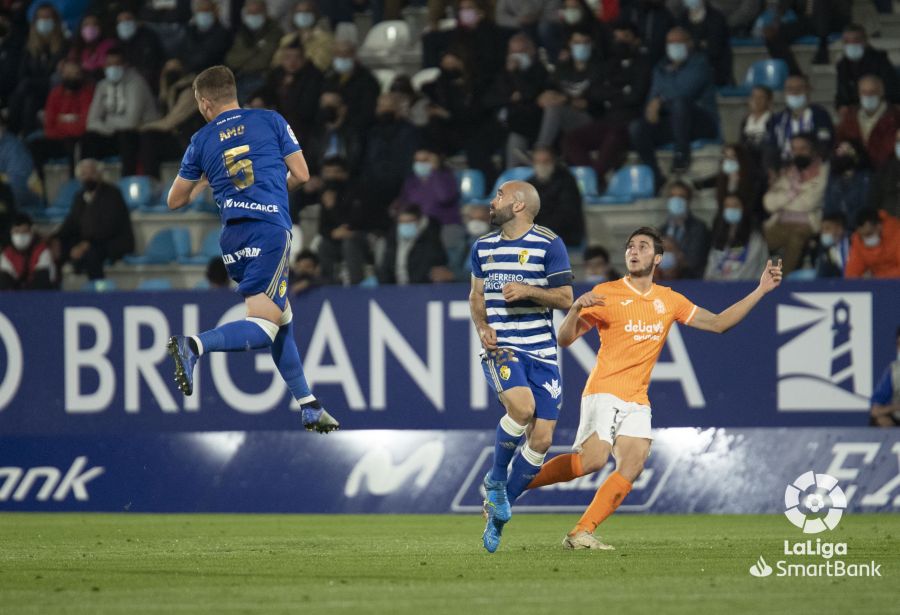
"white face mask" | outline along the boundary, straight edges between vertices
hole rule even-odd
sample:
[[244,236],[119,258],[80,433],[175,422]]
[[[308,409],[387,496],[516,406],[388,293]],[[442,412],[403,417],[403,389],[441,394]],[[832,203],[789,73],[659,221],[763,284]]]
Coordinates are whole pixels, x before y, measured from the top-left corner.
[[864,54],[865,50],[863,44],[853,43],[849,43],[844,46],[844,54],[847,59],[854,62],[860,60]]
[[265,16],[261,14],[244,14],[242,19],[247,28],[253,31],[259,30],[263,26],[265,22]]
[[562,14],[563,20],[566,24],[571,25],[575,25],[581,20],[582,16],[582,12],[580,8],[574,7],[570,7],[562,9]]
[[531,57],[526,53],[522,52],[510,53],[510,58],[513,59],[517,67],[522,71],[526,71],[531,67],[532,63]]
[[881,237],[877,234],[873,234],[875,235],[870,235],[863,238],[863,242],[865,246],[870,248],[874,248],[879,246],[881,241]]
[[789,109],[793,110],[797,110],[805,107],[807,103],[807,99],[805,94],[800,94],[798,95],[786,95],[785,98],[786,105]]
[[14,248],[19,251],[24,251],[31,245],[33,237],[32,233],[11,233],[11,242]]
[[132,20],[126,20],[118,23],[116,27],[118,37],[123,40],[130,40],[136,34],[137,28],[136,22]]
[[835,245],[835,238],[833,234],[829,233],[822,233],[820,237],[820,242],[823,247],[829,248]]
[[335,71],[340,74],[344,74],[349,73],[352,69],[354,65],[354,61],[352,58],[342,57],[338,56],[333,58],[332,65]]
[[881,98],[878,96],[860,96],[860,105],[866,112],[871,113],[877,110],[881,102]]
[[295,26],[302,29],[309,28],[313,26],[315,22],[315,15],[310,12],[299,12],[295,13],[293,18]]
[[123,78],[124,74],[124,68],[119,65],[113,65],[105,68],[104,72],[105,76],[110,82],[117,83]]
[[196,25],[199,30],[204,32],[210,29],[215,24],[215,16],[212,12],[206,11],[199,11],[194,16],[194,20]]
[[689,55],[688,46],[684,43],[670,43],[666,45],[667,56],[673,63],[680,63],[685,61]]
[[733,159],[724,159],[722,162],[722,172],[729,175],[739,172],[740,168],[738,161]]

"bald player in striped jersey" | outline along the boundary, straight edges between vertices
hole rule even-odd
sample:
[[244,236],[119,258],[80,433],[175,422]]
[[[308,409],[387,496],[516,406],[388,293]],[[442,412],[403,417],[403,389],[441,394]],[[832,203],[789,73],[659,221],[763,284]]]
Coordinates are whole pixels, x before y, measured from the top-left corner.
[[[541,205],[538,193],[531,184],[519,180],[502,184],[491,203],[491,223],[501,228],[479,238],[473,245],[471,255],[472,280],[470,296],[470,311],[483,347],[483,371],[507,411],[497,426],[493,466],[484,479],[486,524],[482,545],[492,554],[498,548],[503,527],[511,516],[510,502],[514,501],[538,473],[551,443],[562,400],[561,380],[557,363],[557,344],[553,324],[553,309],[568,309],[573,299],[571,268],[564,242],[550,230],[533,223]],[[530,430],[525,444],[515,453],[527,430]]]
[[781,262],[775,265],[769,260],[755,291],[717,315],[697,306],[674,290],[653,283],[654,270],[660,263],[663,252],[662,238],[654,228],[642,227],[633,232],[627,242],[625,255],[628,275],[619,280],[598,285],[575,301],[558,330],[560,346],[567,347],[591,329],[597,329],[601,342],[596,364],[586,383],[582,397],[580,422],[573,453],[556,456],[546,464],[528,488],[563,482],[598,471],[605,466],[611,452],[616,459],[616,469],[601,486],[579,522],[564,538],[563,545],[570,549],[613,549],[593,535],[596,527],[613,513],[630,491],[633,483],[641,473],[652,443],[650,402],[646,395],[652,372],[673,322],[677,322],[706,331],[722,333],[740,323],[761,299],[780,284],[782,277]]

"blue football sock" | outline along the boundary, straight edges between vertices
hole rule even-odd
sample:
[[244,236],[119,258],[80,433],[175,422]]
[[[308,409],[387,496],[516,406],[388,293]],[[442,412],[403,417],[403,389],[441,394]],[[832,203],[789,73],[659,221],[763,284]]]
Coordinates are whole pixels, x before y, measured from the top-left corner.
[[271,349],[273,359],[282,377],[286,383],[293,397],[301,403],[301,407],[305,406],[318,407],[318,403],[312,393],[304,374],[293,331],[293,323],[292,321],[280,327]]
[[508,467],[523,436],[526,428],[518,424],[507,415],[504,415],[497,426],[494,456],[494,463],[491,473],[491,480],[500,481],[507,481]]
[[539,472],[542,465],[545,454],[541,454],[531,450],[526,443],[512,461],[512,466],[507,484],[507,497],[512,504],[525,490],[530,483]]
[[249,320],[240,320],[222,325],[214,329],[200,333],[197,337],[200,342],[202,353],[221,351],[244,351],[272,346],[273,341],[259,323]]

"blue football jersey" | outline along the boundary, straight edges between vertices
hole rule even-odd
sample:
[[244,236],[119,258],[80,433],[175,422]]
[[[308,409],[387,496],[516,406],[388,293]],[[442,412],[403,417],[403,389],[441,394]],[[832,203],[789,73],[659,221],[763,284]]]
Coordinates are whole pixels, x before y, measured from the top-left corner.
[[286,177],[287,167],[283,158],[302,150],[296,137],[284,118],[276,112],[262,109],[236,109],[223,112],[194,134],[182,160],[179,176],[190,181],[198,181],[204,173],[210,184],[224,224],[233,219],[251,218],[266,221],[290,230],[291,224]]
[[526,353],[540,361],[557,364],[557,348],[552,309],[527,300],[507,303],[502,293],[503,286],[512,281],[549,288],[572,284],[572,273],[567,251],[561,239],[547,228],[535,225],[520,238],[512,240],[503,239],[499,230],[481,237],[472,245],[471,264],[473,276],[484,280],[484,294],[488,324],[497,331],[497,347],[508,348]]

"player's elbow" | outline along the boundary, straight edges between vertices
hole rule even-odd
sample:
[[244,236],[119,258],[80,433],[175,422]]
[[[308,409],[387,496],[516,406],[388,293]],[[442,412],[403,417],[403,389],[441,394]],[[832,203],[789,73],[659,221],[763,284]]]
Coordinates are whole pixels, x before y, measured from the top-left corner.
[[310,179],[310,174],[308,168],[304,167],[304,168],[295,173],[296,172],[292,171],[292,175],[301,183],[307,183]]
[[170,210],[174,210],[178,209],[184,205],[184,199],[177,196],[174,191],[170,191],[167,197],[167,206]]
[[559,346],[563,348],[567,348],[573,344],[576,338],[570,334],[566,331],[561,330],[558,334],[558,338],[557,341]]

